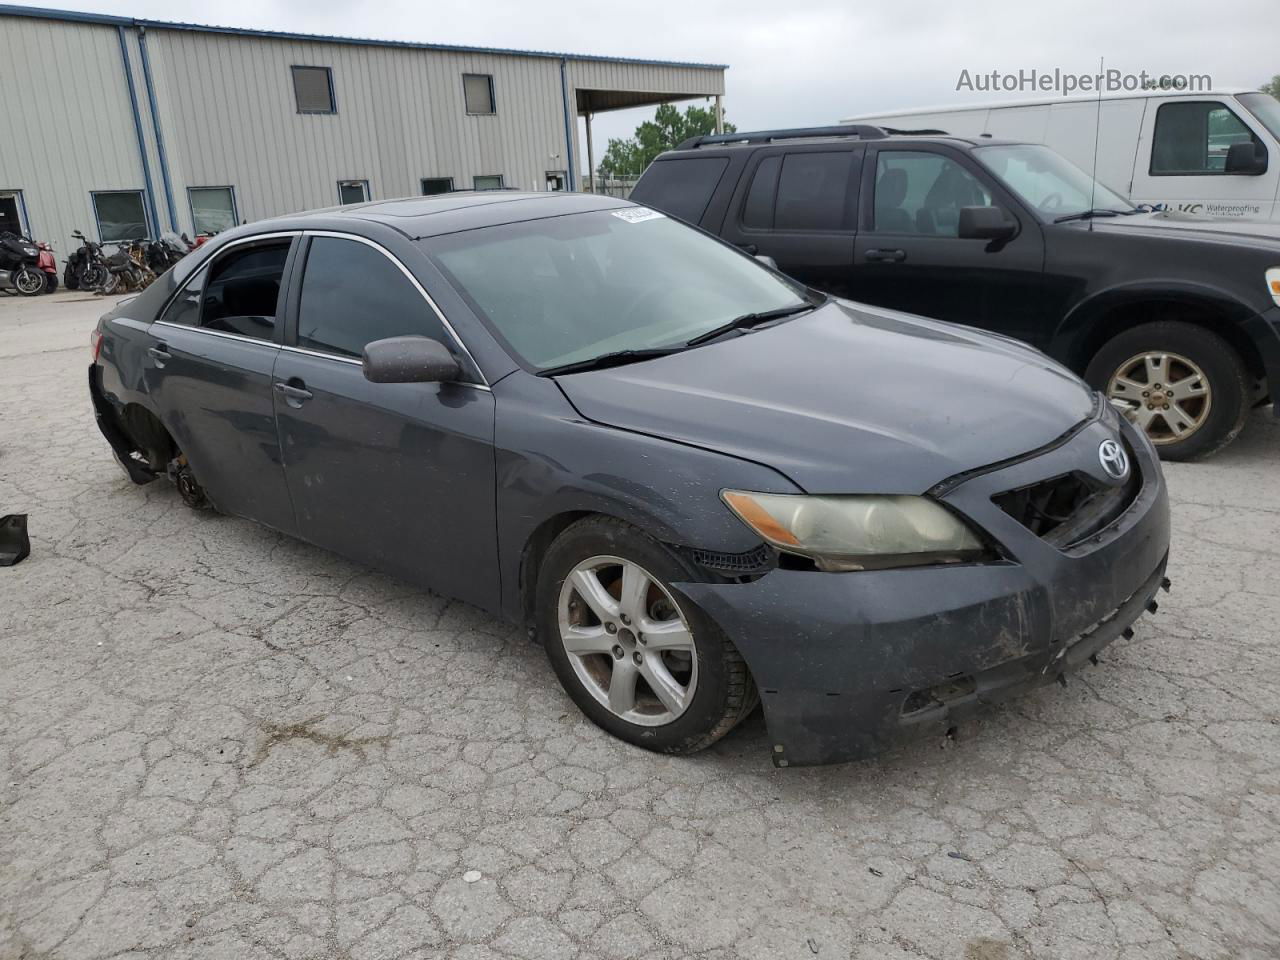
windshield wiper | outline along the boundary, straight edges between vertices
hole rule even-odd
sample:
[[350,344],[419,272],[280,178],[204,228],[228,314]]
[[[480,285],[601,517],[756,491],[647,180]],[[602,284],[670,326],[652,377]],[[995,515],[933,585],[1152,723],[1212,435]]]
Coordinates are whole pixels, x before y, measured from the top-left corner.
[[1112,209],[1095,208],[1095,209],[1088,210],[1062,216],[1055,218],[1054,223],[1061,223],[1076,220],[1082,220],[1097,217],[1110,217],[1124,215],[1137,211],[1120,211]]
[[733,330],[752,327],[768,321],[785,317],[815,309],[815,305],[807,301],[771,310],[744,314],[688,340],[683,346],[692,347],[705,343]]
[[613,367],[672,354],[684,349],[684,344],[674,347],[631,349],[609,352],[596,357],[544,369],[538,372],[538,376],[553,376]]

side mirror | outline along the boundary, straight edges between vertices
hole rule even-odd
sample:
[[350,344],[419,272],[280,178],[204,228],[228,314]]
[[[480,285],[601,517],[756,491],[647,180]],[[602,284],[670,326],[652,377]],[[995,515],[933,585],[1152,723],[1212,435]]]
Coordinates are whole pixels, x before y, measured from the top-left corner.
[[762,254],[758,254],[754,257],[764,265],[774,270],[778,270],[778,265],[776,261],[772,256]]
[[967,239],[1003,240],[1013,237],[1017,231],[1017,224],[1006,216],[1000,208],[993,206],[967,206],[960,208],[959,213],[957,237]]
[[364,347],[362,365],[365,378],[373,383],[399,383],[446,382],[458,379],[461,373],[460,365],[447,348],[437,340],[422,336],[398,336],[371,342]]
[[1228,148],[1224,170],[1225,174],[1242,175],[1260,175],[1265,173],[1267,169],[1267,156],[1264,148],[1260,148],[1252,141],[1231,144]]

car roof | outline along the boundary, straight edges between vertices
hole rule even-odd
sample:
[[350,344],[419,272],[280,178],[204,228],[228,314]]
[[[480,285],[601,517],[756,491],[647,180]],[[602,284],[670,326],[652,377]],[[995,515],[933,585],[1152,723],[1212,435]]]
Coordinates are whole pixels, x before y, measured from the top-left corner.
[[381,200],[313,210],[255,222],[251,230],[237,231],[238,235],[276,230],[329,229],[342,222],[362,221],[383,224],[414,240],[472,229],[635,205],[618,198],[589,194],[558,192],[526,192],[510,190],[464,191],[438,195]]

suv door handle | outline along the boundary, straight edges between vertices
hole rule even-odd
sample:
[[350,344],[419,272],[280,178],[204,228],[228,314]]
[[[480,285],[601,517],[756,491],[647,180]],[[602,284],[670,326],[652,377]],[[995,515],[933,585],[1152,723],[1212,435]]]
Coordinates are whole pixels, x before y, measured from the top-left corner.
[[280,393],[291,407],[298,408],[307,400],[311,399],[313,395],[299,380],[297,385],[286,383],[277,382],[273,385],[276,392]]
[[868,249],[865,254],[865,259],[869,262],[903,262],[906,258],[906,254],[905,250],[899,249]]
[[171,359],[172,355],[166,350],[167,344],[160,343],[147,349],[148,354],[157,361],[157,366],[163,366],[163,362]]

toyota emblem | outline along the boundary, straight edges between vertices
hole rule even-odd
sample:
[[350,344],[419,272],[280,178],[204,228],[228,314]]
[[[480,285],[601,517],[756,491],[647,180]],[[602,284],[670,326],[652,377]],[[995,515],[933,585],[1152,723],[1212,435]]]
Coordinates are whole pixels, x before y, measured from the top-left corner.
[[1100,445],[1098,451],[1099,460],[1104,471],[1109,477],[1117,481],[1121,481],[1128,475],[1129,469],[1128,456],[1120,443],[1113,439],[1106,439]]

